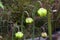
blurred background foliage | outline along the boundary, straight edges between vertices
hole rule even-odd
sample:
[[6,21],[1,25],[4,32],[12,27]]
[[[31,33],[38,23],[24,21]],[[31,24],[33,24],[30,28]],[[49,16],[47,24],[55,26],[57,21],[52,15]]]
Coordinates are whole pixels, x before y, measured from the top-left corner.
[[[13,24],[15,24],[17,22],[18,25],[21,25],[22,24],[22,26],[24,26],[24,32],[27,35],[25,36],[26,38],[31,38],[32,35],[32,24],[30,24],[31,25],[31,27],[28,24],[25,23],[25,19],[27,17],[27,14],[24,13],[24,11],[28,11],[30,17],[32,17],[32,14],[35,14],[34,19],[35,20],[35,37],[39,36],[40,35],[40,31],[42,30],[40,29],[42,25],[43,26],[44,25],[44,27],[46,28],[46,32],[47,32],[47,24],[46,25],[43,24],[47,23],[47,16],[43,18],[41,18],[40,16],[37,15],[37,11],[40,7],[43,7],[46,8],[47,10],[57,10],[57,12],[53,12],[51,13],[51,21],[52,21],[52,31],[55,31],[55,29],[60,27],[60,0],[1,0],[1,2],[3,3],[4,6],[4,10],[3,10],[0,8],[0,11],[1,13],[0,13],[0,19],[1,19],[2,16],[2,20],[0,20],[0,26],[1,26],[1,28],[0,29],[3,30],[1,32],[4,32],[7,35],[7,33],[11,36],[10,34],[10,30],[13,30],[11,29],[12,27],[9,28],[9,27],[7,27],[9,22],[12,21]],[[39,3],[38,1],[41,1],[42,2],[42,6]],[[23,19],[22,19],[22,15],[23,15]],[[21,22],[23,20],[23,24]],[[35,12],[32,11],[35,10]],[[8,31],[7,31],[7,28],[8,28]],[[4,29],[3,27],[5,27]],[[6,33],[6,31],[8,32]],[[2,27],[2,26],[4,26]],[[24,14],[24,15],[23,14]],[[21,27],[21,26],[20,26]]]

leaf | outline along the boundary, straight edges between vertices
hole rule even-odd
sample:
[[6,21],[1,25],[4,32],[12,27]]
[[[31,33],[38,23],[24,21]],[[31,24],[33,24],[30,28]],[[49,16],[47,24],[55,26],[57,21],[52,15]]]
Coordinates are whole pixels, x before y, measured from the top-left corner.
[[0,2],[0,6],[3,10],[4,8],[4,7],[2,3],[3,2]]

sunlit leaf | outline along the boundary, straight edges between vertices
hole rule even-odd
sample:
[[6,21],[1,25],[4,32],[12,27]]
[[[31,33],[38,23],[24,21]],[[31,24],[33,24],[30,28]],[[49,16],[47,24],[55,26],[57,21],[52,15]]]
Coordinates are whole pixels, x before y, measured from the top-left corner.
[[4,8],[4,7],[2,3],[3,2],[0,2],[0,6],[3,10]]

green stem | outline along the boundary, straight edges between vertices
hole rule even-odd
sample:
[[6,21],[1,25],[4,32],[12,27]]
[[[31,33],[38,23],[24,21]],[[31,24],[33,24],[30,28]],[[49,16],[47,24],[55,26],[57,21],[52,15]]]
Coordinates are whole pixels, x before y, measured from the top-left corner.
[[51,23],[51,13],[48,13],[48,28],[49,40],[52,40],[52,34]]
[[21,26],[21,30],[23,33],[23,26],[24,16],[24,12],[22,15]]
[[[32,30],[33,30],[32,36],[32,40],[34,40],[34,36],[35,30],[35,22],[33,22],[33,26]],[[34,20],[36,10],[35,7],[32,13],[32,17]]]
[[32,40],[34,40],[34,25],[33,27],[33,31]]
[[14,34],[14,30],[13,28],[12,35],[12,40],[14,40],[14,37],[13,39],[14,36],[13,37]]

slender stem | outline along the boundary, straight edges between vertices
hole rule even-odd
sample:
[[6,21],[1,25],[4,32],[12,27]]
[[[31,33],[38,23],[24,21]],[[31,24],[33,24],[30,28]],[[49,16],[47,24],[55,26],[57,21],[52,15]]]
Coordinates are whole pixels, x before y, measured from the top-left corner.
[[36,1],[41,5],[39,6],[43,7],[42,4],[42,2],[40,1]]
[[24,11],[27,15],[29,18],[29,13],[26,11]]
[[[24,13],[22,14],[21,25],[21,30],[23,33],[23,25],[24,17]],[[27,14],[28,16],[28,13]]]
[[20,31],[19,26],[17,26],[18,30],[18,33]]
[[52,34],[51,23],[51,13],[48,13],[48,28],[49,40],[52,40]]
[[14,25],[18,30],[19,32],[20,30],[18,24],[17,26],[17,21]]
[[[35,22],[34,22],[33,22],[32,33],[33,31],[32,36],[32,40],[34,40],[34,37],[35,33],[34,35],[35,31]],[[35,17],[34,19],[35,15],[36,9],[35,7],[32,13],[32,17],[34,20],[35,21]]]
[[14,35],[13,37],[14,33],[14,29],[12,29],[12,40],[14,40]]

